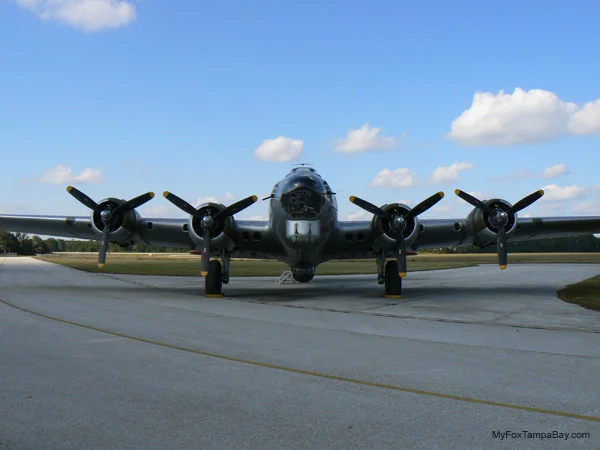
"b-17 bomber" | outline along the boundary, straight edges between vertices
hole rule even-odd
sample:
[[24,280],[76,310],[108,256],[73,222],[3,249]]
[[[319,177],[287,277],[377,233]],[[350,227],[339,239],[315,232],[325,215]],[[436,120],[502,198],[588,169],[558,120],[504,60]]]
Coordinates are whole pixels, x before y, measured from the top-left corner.
[[402,280],[408,272],[407,255],[420,249],[472,245],[483,247],[496,244],[499,269],[506,269],[508,261],[508,243],[535,239],[600,233],[600,216],[519,218],[518,213],[544,196],[543,190],[535,191],[513,204],[500,198],[481,200],[457,188],[455,194],[474,208],[465,218],[449,219],[419,219],[421,215],[443,199],[445,194],[438,191],[412,208],[399,202],[377,206],[366,200],[351,195],[348,201],[374,215],[370,221],[338,221],[338,205],[335,193],[327,182],[314,168],[302,165],[292,169],[283,179],[275,184],[271,194],[263,200],[269,202],[269,220],[236,220],[234,216],[259,200],[253,195],[229,205],[208,202],[195,207],[175,194],[167,191],[162,196],[190,216],[186,218],[143,218],[135,209],[154,198],[154,193],[148,192],[130,200],[110,198],[97,202],[73,186],[66,187],[69,193],[92,211],[89,216],[0,215],[0,230],[95,240],[101,241],[98,260],[99,268],[104,268],[109,242],[127,246],[142,243],[173,248],[187,248],[201,254],[200,271],[205,280],[205,295],[222,296],[222,285],[229,282],[231,257],[280,260],[290,266],[294,280],[304,283],[312,280],[319,263],[334,259],[354,259],[375,258],[377,266],[377,282],[384,285],[386,297],[397,297],[402,295]]

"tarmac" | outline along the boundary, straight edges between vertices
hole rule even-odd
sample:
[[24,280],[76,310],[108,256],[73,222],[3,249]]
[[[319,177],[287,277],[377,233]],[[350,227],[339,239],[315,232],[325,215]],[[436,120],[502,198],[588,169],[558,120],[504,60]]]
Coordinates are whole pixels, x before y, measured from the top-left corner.
[[277,277],[231,279],[223,299],[203,298],[203,278],[92,274],[33,259],[20,257],[0,259],[0,449],[79,448],[278,448],[429,448],[600,448],[600,313],[562,302],[555,295],[556,289],[600,273],[600,265],[584,264],[513,265],[503,272],[493,265],[425,272],[409,272],[404,281],[404,299],[386,299],[374,276],[318,276],[309,284],[277,284]]

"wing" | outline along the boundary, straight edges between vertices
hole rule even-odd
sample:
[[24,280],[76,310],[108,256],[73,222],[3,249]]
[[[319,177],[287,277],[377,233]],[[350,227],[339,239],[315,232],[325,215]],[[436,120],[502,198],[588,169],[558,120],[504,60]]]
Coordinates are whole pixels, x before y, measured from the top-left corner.
[[[0,230],[13,232],[89,240],[101,240],[101,233],[93,226],[91,216],[55,216],[33,215],[0,215]],[[201,248],[190,236],[188,219],[156,218],[139,218],[133,225],[129,226],[126,232],[118,231],[111,235],[110,241],[124,245],[141,243],[172,248],[187,248],[194,250]],[[228,248],[234,257],[265,259],[276,258],[284,255],[284,250],[267,221],[252,221],[236,220],[232,230],[228,232],[228,239],[221,245],[216,244],[213,248],[216,255],[221,248]]]
[[[374,228],[372,220],[358,222],[338,222],[324,248],[326,259],[352,259],[373,258],[378,250],[386,250],[390,256],[396,249],[391,239],[382,239],[382,231]],[[419,219],[419,229],[413,242],[408,243],[408,248],[414,251],[419,249],[453,247],[457,247],[465,245],[482,245],[495,244],[497,240],[482,241],[466,217],[458,219]],[[519,218],[515,232],[507,240],[512,242],[571,236],[595,234],[600,233],[600,216],[584,216],[582,217],[559,217]]]
[[53,216],[31,215],[0,215],[0,230],[7,231],[41,235],[83,239],[99,239],[92,226],[90,217],[70,216]]
[[596,234],[600,233],[600,216],[581,216],[579,217],[557,217],[535,218],[519,218],[516,231],[509,241],[521,241],[570,236]]

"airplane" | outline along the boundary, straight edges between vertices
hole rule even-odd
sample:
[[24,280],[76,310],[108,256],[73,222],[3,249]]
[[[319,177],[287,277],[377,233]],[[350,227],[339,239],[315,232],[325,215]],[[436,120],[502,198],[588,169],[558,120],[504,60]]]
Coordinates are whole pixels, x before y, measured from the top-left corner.
[[205,297],[223,297],[222,285],[229,283],[230,257],[262,259],[276,259],[289,265],[295,281],[305,283],[311,281],[319,264],[332,259],[354,259],[375,258],[377,266],[377,282],[384,285],[384,296],[392,298],[402,297],[402,280],[407,274],[407,255],[419,249],[475,245],[481,247],[497,244],[499,269],[506,269],[508,262],[508,242],[546,238],[600,233],[600,216],[520,218],[516,214],[544,196],[543,190],[533,192],[514,204],[502,199],[480,200],[461,190],[455,190],[456,195],[475,208],[463,219],[419,219],[420,215],[442,200],[444,193],[439,191],[413,207],[400,203],[386,204],[380,207],[355,196],[349,196],[350,202],[374,215],[370,221],[339,221],[336,196],[327,181],[313,168],[303,164],[294,168],[280,181],[275,184],[271,194],[262,200],[269,200],[269,219],[265,221],[249,220],[235,220],[234,216],[257,201],[257,197],[253,195],[227,206],[212,202],[201,204],[196,208],[171,192],[164,192],[164,197],[174,205],[188,214],[189,218],[142,218],[136,209],[153,198],[155,193],[149,192],[129,200],[108,198],[97,203],[73,186],[66,187],[69,193],[93,212],[88,216],[0,215],[0,230],[36,234],[96,240],[101,242],[98,261],[99,269],[104,268],[109,241],[126,247],[138,243],[175,248],[187,248],[201,255],[200,271],[205,280]]

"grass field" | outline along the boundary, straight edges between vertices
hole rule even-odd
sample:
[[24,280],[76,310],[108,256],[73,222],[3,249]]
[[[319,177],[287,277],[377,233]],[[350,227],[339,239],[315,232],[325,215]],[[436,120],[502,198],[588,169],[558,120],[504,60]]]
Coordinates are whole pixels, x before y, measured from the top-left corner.
[[559,290],[557,293],[560,299],[567,302],[576,304],[589,309],[600,311],[600,275],[591,278],[574,284],[568,285],[564,288]]
[[[114,253],[109,255],[103,272],[118,274],[189,276],[199,276],[200,256],[186,254],[148,254]],[[475,266],[479,264],[497,264],[496,254],[422,254],[408,258],[409,271],[417,271]],[[560,299],[591,309],[600,311],[600,275],[566,287],[556,292]],[[525,253],[509,255],[509,264],[532,263],[593,263],[600,264],[600,253]],[[232,259],[230,276],[277,276],[290,268],[285,264],[272,260],[252,260]],[[374,260],[338,260],[324,263],[318,266],[316,275],[365,274],[376,274],[376,265]],[[42,260],[58,263],[89,272],[98,272],[97,263],[97,253],[65,253],[36,257]]]
[[[185,254],[152,254],[114,253],[109,255],[103,272],[121,274],[192,276],[199,276],[200,256]],[[472,266],[484,263],[497,263],[497,258],[495,254],[423,254],[408,257],[409,271],[429,270]],[[509,254],[509,264],[530,263],[600,263],[600,253],[527,253],[527,254]],[[272,260],[244,260],[232,259],[230,276],[277,276],[290,268],[285,264]],[[339,260],[323,263],[317,267],[317,275],[356,274],[376,274],[376,265],[374,260]],[[37,257],[40,259],[66,265],[74,268],[91,272],[97,272],[97,255],[93,253],[86,253],[69,254],[65,253]]]

